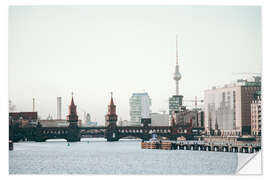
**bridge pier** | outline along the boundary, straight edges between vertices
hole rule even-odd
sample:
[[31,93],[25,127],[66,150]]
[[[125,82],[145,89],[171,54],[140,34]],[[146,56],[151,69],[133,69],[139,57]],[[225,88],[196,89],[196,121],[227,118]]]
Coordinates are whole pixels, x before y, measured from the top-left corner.
[[68,142],[76,142],[80,141],[80,132],[78,128],[79,127],[69,127],[68,132],[66,139]]
[[117,131],[115,130],[111,130],[109,129],[105,131],[105,138],[106,138],[108,142],[117,141],[119,141],[119,137]]

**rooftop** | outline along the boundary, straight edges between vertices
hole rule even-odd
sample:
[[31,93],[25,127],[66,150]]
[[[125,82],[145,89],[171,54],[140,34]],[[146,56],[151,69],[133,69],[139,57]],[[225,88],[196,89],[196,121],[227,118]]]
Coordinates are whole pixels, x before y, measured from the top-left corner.
[[243,86],[261,86],[261,76],[253,76],[253,77],[246,79],[238,79],[236,82],[228,84],[216,86],[213,86],[212,89],[228,88],[232,87]]

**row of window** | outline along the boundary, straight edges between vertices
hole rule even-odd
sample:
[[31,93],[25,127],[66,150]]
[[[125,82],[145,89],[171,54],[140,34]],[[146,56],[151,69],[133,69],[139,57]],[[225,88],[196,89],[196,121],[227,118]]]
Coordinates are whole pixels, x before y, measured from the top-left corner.
[[69,132],[66,130],[59,130],[61,131],[57,130],[43,130],[42,133],[45,134],[66,134]]

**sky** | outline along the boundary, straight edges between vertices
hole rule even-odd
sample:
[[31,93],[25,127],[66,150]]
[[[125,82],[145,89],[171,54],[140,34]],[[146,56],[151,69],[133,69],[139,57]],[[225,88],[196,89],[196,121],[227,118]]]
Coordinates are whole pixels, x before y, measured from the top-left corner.
[[84,111],[90,113],[92,120],[103,126],[110,99],[110,92],[113,92],[114,101],[117,107],[118,119],[129,120],[129,99],[133,93],[148,92],[152,100],[151,112],[168,111],[168,98],[175,94],[175,83],[173,78],[176,56],[175,38],[178,33],[179,51],[179,65],[182,76],[179,91],[184,97],[184,105],[193,105],[185,100],[194,100],[196,95],[199,99],[204,99],[204,90],[209,89],[213,86],[226,84],[247,76],[238,74],[243,72],[260,73],[262,68],[261,23],[261,8],[257,6],[9,6],[8,39],[8,68],[9,98],[16,106],[16,111],[32,111],[32,99],[35,98],[38,114],[44,120],[50,113],[56,119],[56,102],[58,96],[62,96],[62,118],[66,117],[71,99],[71,93],[74,92],[74,99],[78,111],[79,119],[81,119]]

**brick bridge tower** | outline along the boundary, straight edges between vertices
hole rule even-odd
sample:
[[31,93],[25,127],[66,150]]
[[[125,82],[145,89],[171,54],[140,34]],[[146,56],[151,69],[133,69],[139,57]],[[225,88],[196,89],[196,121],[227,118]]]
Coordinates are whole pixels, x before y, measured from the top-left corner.
[[105,133],[105,137],[107,140],[108,141],[117,141],[119,140],[117,128],[117,121],[116,106],[114,104],[113,99],[113,95],[111,91],[111,97],[110,104],[108,106],[108,112],[105,117],[105,126],[106,128]]
[[170,140],[177,140],[177,135],[176,137],[177,132],[176,123],[175,122],[175,118],[173,114],[172,116],[171,121],[170,125],[171,123],[171,135]]
[[67,120],[69,123],[68,130],[67,141],[72,142],[76,141],[80,141],[80,133],[78,127],[78,117],[76,109],[77,107],[74,103],[73,94],[72,92],[72,96],[71,103],[69,106],[69,114],[67,116]]

